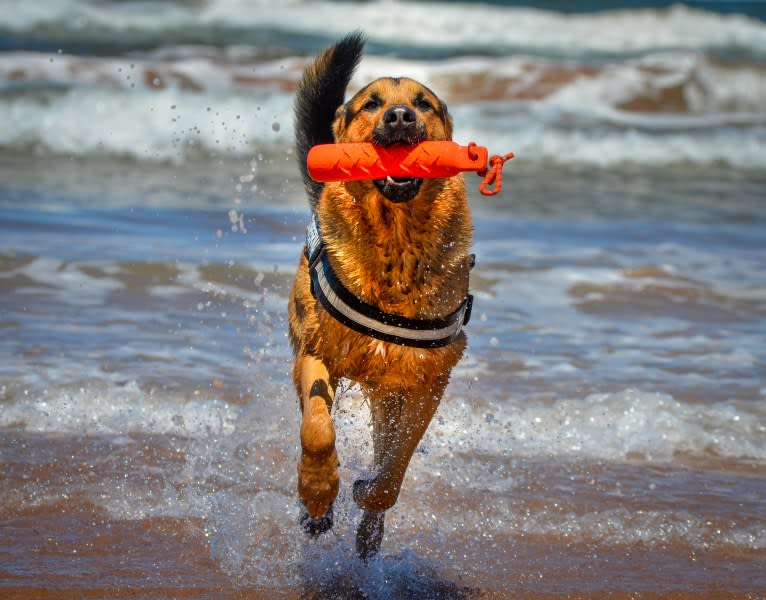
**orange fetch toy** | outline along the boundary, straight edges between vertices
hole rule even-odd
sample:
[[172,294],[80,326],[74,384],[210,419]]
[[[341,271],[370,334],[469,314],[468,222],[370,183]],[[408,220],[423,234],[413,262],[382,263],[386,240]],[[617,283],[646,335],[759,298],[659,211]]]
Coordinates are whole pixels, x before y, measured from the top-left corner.
[[484,178],[478,187],[481,193],[488,196],[500,193],[502,186],[502,168],[504,163],[514,157],[513,152],[503,156],[495,155],[488,161],[488,149],[472,142],[466,147],[451,141],[425,141],[415,145],[396,145],[385,147],[366,142],[355,143],[322,144],[311,147],[307,157],[308,173],[313,180],[320,182],[382,179],[388,177],[405,177],[434,178],[451,177],[463,171],[474,171]]

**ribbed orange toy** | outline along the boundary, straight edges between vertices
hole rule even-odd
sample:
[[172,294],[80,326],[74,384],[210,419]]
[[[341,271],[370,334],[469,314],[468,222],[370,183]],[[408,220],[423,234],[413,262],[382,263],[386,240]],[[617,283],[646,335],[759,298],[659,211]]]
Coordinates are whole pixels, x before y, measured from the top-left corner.
[[427,141],[411,146],[397,145],[384,147],[369,143],[324,144],[315,146],[310,149],[307,159],[309,175],[318,182],[378,179],[389,177],[451,177],[462,171],[477,171],[485,169],[487,164],[487,149],[477,146],[472,147],[469,156],[469,148],[450,141]]
[[[425,141],[415,145],[397,145],[384,147],[369,143],[345,143],[316,145],[310,149],[307,158],[308,173],[317,182],[382,179],[386,177],[409,177],[428,178],[451,177],[463,171],[474,171],[486,178],[479,188],[484,195],[492,195],[500,191],[502,164],[514,156],[511,152],[503,157],[493,156],[488,167],[488,150],[473,143],[465,147],[451,141]],[[496,189],[488,190],[487,186],[497,181]]]

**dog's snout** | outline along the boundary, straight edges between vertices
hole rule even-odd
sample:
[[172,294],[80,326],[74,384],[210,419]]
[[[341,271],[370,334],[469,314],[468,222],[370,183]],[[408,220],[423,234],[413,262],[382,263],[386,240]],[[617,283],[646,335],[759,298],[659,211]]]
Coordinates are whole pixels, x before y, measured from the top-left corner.
[[425,123],[415,110],[406,104],[396,104],[392,103],[384,109],[372,132],[372,142],[382,146],[387,146],[398,143],[409,144],[415,144],[427,138]]
[[417,117],[414,111],[406,106],[398,105],[388,109],[384,114],[383,119],[384,123],[389,127],[396,128],[404,128],[413,126],[416,123]]

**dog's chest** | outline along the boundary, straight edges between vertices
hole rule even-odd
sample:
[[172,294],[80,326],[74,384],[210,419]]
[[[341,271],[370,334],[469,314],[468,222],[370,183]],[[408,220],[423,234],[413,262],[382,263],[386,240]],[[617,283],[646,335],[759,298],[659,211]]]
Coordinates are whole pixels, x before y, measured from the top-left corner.
[[349,330],[329,315],[325,314],[320,317],[318,343],[325,360],[334,377],[350,379],[365,386],[392,390],[424,385],[436,374],[451,369],[461,356],[464,346],[463,338],[445,347],[437,348],[415,348],[378,340]]

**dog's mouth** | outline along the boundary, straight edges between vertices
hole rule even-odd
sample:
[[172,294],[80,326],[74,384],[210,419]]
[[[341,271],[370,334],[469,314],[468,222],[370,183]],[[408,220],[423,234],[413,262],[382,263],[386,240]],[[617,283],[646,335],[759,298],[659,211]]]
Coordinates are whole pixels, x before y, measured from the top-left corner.
[[418,194],[420,187],[423,182],[423,178],[403,177],[395,177],[387,176],[386,178],[373,180],[374,185],[383,196],[390,201],[395,202],[405,202],[413,199]]
[[[406,202],[415,198],[419,192],[423,179],[412,177],[396,177],[388,176],[384,178],[372,180],[381,195],[392,202]],[[395,132],[387,136],[377,135],[373,135],[373,143],[384,147],[388,147],[399,144],[408,146],[416,144],[424,140],[426,137],[419,133],[413,136],[407,134],[403,132]]]
[[[424,141],[427,137],[424,126],[410,109],[395,108],[388,111],[373,132],[371,141],[375,144],[382,147],[389,147],[397,145],[412,146]],[[416,197],[423,182],[423,178],[387,176],[373,181],[380,194],[392,202],[406,202]]]

